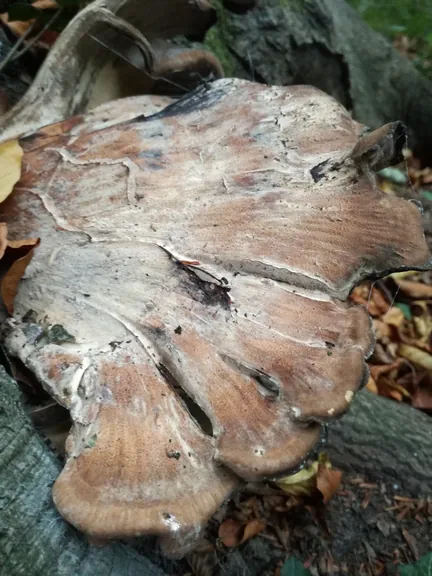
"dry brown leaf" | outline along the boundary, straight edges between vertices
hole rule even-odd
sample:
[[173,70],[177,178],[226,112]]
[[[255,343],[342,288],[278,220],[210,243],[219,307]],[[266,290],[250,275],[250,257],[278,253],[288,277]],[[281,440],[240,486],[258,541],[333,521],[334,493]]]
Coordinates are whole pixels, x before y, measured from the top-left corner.
[[342,477],[342,472],[338,470],[333,469],[328,466],[320,463],[317,476],[317,488],[322,494],[324,503],[327,503],[333,496],[336,492],[340,486]]
[[408,280],[396,280],[399,287],[404,293],[412,298],[417,299],[428,299],[432,298],[432,286],[421,282],[416,282]]
[[381,376],[399,368],[404,361],[399,358],[394,362],[390,364],[378,365],[369,365],[370,374],[374,381],[377,382]]
[[3,202],[9,195],[12,191],[14,186],[20,178],[21,174],[21,168],[23,153],[23,151],[17,140],[11,140],[6,142],[0,143],[0,202]]
[[407,391],[405,387],[400,384],[401,383],[390,381],[392,380],[387,380],[387,384],[393,389],[399,392],[404,398],[409,399],[411,398],[411,394]]
[[242,544],[251,538],[255,536],[261,532],[265,528],[265,524],[258,519],[254,519],[247,524],[244,529],[243,535],[239,543]]
[[430,316],[422,316],[420,317],[413,317],[412,320],[418,335],[422,340],[426,342],[428,341],[432,331],[432,324]]
[[[8,12],[0,14],[0,19],[6,27],[7,26],[15,36],[20,37],[24,35],[35,22],[35,18],[24,21],[15,21],[9,22]],[[52,9],[58,9],[59,5],[53,0],[37,0],[31,4],[39,10]],[[50,30],[46,30],[42,35],[38,43],[44,43],[49,45],[53,44],[58,36],[58,32]],[[37,33],[36,31],[32,32],[31,36]]]
[[[367,310],[370,315],[374,317],[380,316],[382,312],[377,304],[373,301],[372,297],[372,293],[368,285],[364,284],[359,286],[354,289],[350,296],[351,300],[357,304],[363,305]],[[388,307],[387,304],[386,311]]]
[[389,303],[383,295],[380,290],[379,290],[375,287],[373,287],[371,295],[371,299],[374,303],[380,312],[382,314],[383,314],[387,313],[390,307]]
[[281,479],[276,482],[278,486],[288,493],[295,496],[310,496],[318,490],[322,495],[325,503],[330,499],[340,484],[342,473],[333,469],[326,453],[320,453],[318,460],[313,463],[296,474]]
[[218,532],[218,536],[221,542],[227,547],[233,547],[238,546],[241,540],[242,527],[240,523],[232,518],[228,518],[220,524]]
[[390,364],[394,361],[396,357],[395,353],[396,351],[392,345],[392,343],[386,347],[379,342],[377,342],[371,360],[375,363],[380,365],[383,364]]
[[392,334],[392,331],[389,325],[379,319],[373,319],[373,325],[375,332],[377,340],[381,340],[385,338],[390,338]]
[[390,397],[399,402],[402,402],[403,398],[402,394],[399,391],[395,390],[390,390],[388,393]]
[[419,409],[426,411],[432,411],[432,386],[424,386],[420,385],[417,389],[415,393],[412,398],[412,406]]
[[0,259],[2,258],[6,249],[8,244],[7,237],[7,224],[2,222],[0,222]]
[[14,300],[17,292],[19,282],[32,258],[34,249],[39,243],[39,239],[32,239],[21,243],[21,247],[27,245],[29,248],[28,252],[21,257],[14,261],[3,277],[0,284],[0,293],[6,308],[9,314],[12,315],[13,311]]
[[15,36],[20,37],[24,35],[27,31],[31,24],[35,20],[23,21],[17,21],[9,22],[8,15],[7,13],[3,13],[0,15],[0,19],[4,25],[5,25],[12,31]]
[[47,9],[58,9],[59,5],[53,0],[35,0],[37,1],[31,3],[34,7],[42,10]]
[[427,370],[432,371],[432,355],[425,351],[413,346],[405,344],[401,344],[398,348],[398,355],[423,368]]

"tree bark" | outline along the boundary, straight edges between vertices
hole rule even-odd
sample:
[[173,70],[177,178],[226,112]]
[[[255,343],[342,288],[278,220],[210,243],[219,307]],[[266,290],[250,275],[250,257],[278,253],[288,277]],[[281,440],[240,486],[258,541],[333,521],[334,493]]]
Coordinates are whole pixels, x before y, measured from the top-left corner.
[[78,576],[164,576],[164,572],[131,548],[120,544],[115,544],[101,548],[93,547],[74,529],[61,518],[54,506],[51,496],[51,486],[61,471],[62,465],[36,432],[21,405],[20,394],[13,379],[0,366],[0,575],[5,576]]
[[432,132],[428,129],[432,122],[432,85],[405,57],[399,54],[384,37],[370,28],[344,0],[258,0],[256,8],[246,14],[238,15],[223,9],[219,0],[215,0],[218,5],[218,24],[207,34],[206,45],[219,56],[227,74],[278,85],[311,84],[332,95],[349,109],[357,120],[373,128],[395,120],[402,120],[408,127],[411,138],[410,147],[416,147],[426,161],[432,161]]
[[333,463],[346,471],[352,471],[375,480],[383,480],[397,485],[414,496],[424,495],[429,497],[432,492],[432,420],[429,416],[411,407],[373,394],[365,390],[356,395],[351,409],[343,418],[329,425],[328,452]]

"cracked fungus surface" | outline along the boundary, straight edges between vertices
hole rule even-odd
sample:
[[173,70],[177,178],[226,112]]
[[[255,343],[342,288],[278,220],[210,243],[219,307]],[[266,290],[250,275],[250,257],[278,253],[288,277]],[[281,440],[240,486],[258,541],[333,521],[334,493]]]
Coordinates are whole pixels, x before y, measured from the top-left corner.
[[[2,206],[12,235],[40,236],[41,242],[21,284],[15,305],[15,318],[5,325],[6,347],[30,368],[54,397],[71,411],[74,426],[67,442],[68,460],[54,487],[54,502],[67,520],[88,534],[111,538],[153,533],[165,538],[190,539],[241,482],[277,476],[299,465],[320,439],[320,424],[343,413],[365,378],[365,359],[374,343],[366,310],[343,302],[354,284],[367,275],[410,266],[423,266],[429,258],[416,205],[380,192],[348,157],[362,129],[339,104],[319,91],[308,87],[267,87],[237,80],[223,80],[190,95],[152,116],[139,115],[139,102],[135,98],[136,119],[97,121],[97,114],[43,129],[21,141],[25,151],[23,175],[13,195]],[[76,342],[55,343],[30,337],[36,332],[22,318],[30,308],[50,323],[64,326]],[[118,102],[115,113],[125,118]]]

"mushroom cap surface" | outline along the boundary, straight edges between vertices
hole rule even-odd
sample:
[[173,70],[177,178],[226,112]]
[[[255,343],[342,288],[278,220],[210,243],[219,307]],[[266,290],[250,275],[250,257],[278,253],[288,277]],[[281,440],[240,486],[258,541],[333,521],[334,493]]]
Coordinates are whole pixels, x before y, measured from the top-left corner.
[[[353,154],[363,129],[336,100],[309,86],[271,87],[228,78],[203,87],[152,115],[140,112],[140,98],[133,98],[133,119],[128,111],[128,100],[113,103],[116,117],[95,112],[47,127],[20,141],[25,151],[22,179],[1,208],[11,236],[38,236],[42,239],[17,293],[14,318],[3,325],[6,348],[33,371],[49,392],[70,411],[74,425],[67,443],[68,461],[54,487],[54,500],[61,514],[84,533],[105,538],[155,534],[169,538],[188,538],[198,530],[243,481],[277,477],[300,465],[320,440],[321,424],[343,414],[367,376],[365,360],[373,348],[373,334],[366,309],[344,303],[351,289],[363,278],[409,267],[426,267],[430,258],[417,205],[381,192],[375,185],[363,150],[360,163]],[[36,311],[43,329],[35,339],[34,326],[23,318],[30,308]],[[63,326],[71,338],[49,339],[46,326]]]

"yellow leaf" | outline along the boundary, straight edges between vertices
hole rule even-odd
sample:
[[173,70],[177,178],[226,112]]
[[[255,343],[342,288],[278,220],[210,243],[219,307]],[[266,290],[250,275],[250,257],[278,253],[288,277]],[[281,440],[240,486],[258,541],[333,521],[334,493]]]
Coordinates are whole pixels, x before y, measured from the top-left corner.
[[398,348],[398,355],[405,358],[411,362],[428,370],[432,370],[432,356],[428,353],[413,346],[402,344]]
[[376,383],[372,377],[369,377],[368,384],[367,382],[366,388],[371,392],[375,394],[378,394],[379,392]]
[[17,140],[11,140],[0,144],[0,202],[3,202],[9,195],[12,191],[14,186],[20,178],[21,174],[21,168],[23,151]]
[[319,462],[315,461],[310,466],[303,468],[299,473],[279,479],[276,483],[280,488],[289,494],[296,496],[301,495],[310,495],[316,487],[316,477],[318,470]]
[[397,283],[402,280],[404,280],[413,276],[417,274],[417,272],[412,270],[409,271],[401,272],[394,273],[387,277],[391,278]]
[[389,325],[394,325],[392,326],[400,327],[404,320],[404,316],[402,311],[399,308],[393,307],[383,316],[382,317],[382,321]]
[[390,194],[395,194],[395,191],[391,183],[387,180],[384,180],[379,183],[379,187],[381,191]]

